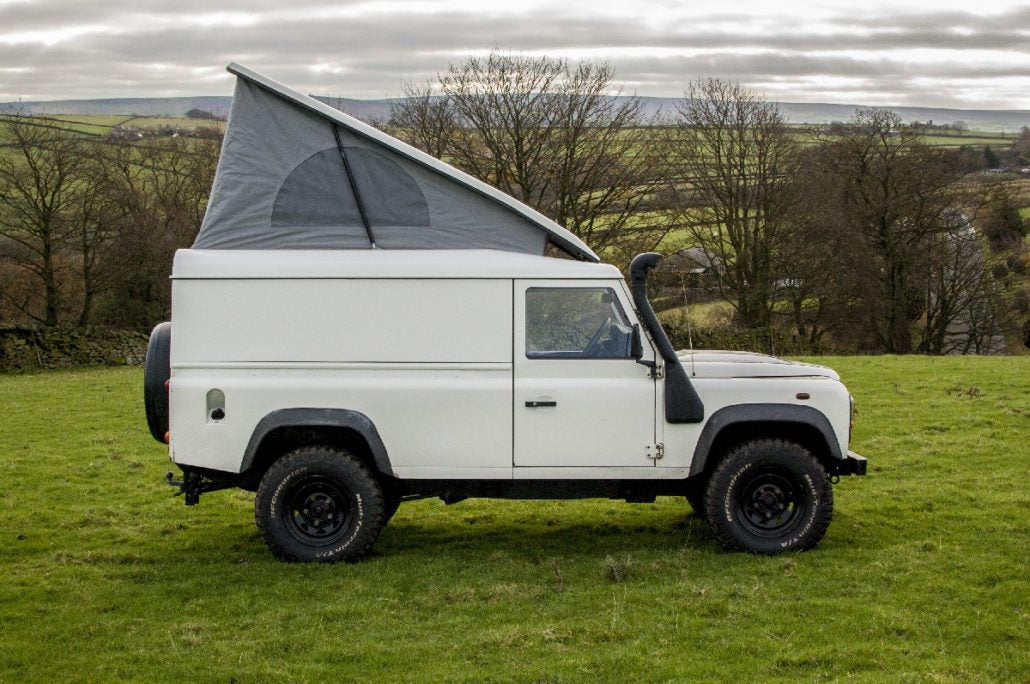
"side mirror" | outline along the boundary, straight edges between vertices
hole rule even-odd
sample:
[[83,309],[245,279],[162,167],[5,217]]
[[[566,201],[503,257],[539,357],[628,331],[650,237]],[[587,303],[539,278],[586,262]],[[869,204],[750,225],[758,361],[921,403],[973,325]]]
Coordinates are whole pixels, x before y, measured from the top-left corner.
[[652,360],[643,360],[642,332],[639,324],[634,324],[633,327],[630,341],[631,347],[631,357],[635,362],[648,368],[650,376],[656,376],[657,366],[657,362]]
[[631,357],[638,360],[642,358],[643,352],[640,324],[634,324],[632,330],[630,353]]

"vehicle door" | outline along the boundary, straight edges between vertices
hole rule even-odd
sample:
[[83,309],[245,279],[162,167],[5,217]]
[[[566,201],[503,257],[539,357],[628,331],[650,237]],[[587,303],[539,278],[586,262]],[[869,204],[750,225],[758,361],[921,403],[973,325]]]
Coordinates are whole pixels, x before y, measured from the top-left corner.
[[[646,367],[633,358],[634,320],[628,294],[620,281],[515,280],[514,285],[514,467],[653,466],[656,422],[656,381]],[[654,359],[654,351],[645,336],[642,343],[644,359]]]

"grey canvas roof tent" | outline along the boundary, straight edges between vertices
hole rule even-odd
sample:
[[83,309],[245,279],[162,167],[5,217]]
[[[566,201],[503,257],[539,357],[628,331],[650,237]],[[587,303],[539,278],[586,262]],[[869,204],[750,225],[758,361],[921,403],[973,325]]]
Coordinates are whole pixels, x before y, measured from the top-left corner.
[[549,243],[577,259],[598,262],[598,256],[571,232],[506,194],[386,134],[320,102],[234,63],[227,67],[237,78],[230,116],[207,212],[193,248],[200,249],[491,249],[545,255]]

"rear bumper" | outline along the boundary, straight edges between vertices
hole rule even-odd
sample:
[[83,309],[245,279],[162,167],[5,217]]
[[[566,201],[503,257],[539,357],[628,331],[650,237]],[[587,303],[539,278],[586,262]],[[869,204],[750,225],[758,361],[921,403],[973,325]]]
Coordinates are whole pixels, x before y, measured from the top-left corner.
[[866,475],[867,469],[867,459],[854,452],[849,450],[841,463],[839,471],[839,475]]

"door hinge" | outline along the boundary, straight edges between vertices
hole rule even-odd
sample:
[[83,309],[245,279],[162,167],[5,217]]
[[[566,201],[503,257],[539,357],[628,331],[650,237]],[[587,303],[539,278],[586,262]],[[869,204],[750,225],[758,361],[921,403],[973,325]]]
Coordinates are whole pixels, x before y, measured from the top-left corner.
[[660,379],[664,377],[664,366],[660,364],[655,366],[652,372],[653,378]]
[[664,455],[664,446],[661,442],[656,444],[650,444],[646,446],[646,457],[650,460],[656,461],[662,459]]

